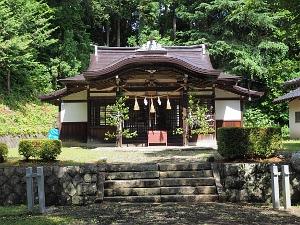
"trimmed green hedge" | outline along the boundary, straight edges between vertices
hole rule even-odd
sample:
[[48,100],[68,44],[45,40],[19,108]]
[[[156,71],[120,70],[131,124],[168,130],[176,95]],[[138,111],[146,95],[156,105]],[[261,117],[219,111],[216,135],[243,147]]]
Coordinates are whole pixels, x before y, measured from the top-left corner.
[[224,157],[229,159],[260,158],[266,158],[271,156],[278,150],[282,149],[282,140],[281,129],[276,127],[262,128],[249,128],[229,127],[224,128],[219,128],[217,134],[218,152]]
[[61,141],[57,140],[41,139],[29,139],[27,140],[21,140],[19,146],[19,154],[25,157],[26,161],[30,158],[38,158],[42,160],[48,161],[55,160],[60,153],[61,153],[61,149],[62,145],[61,146]]
[[8,148],[6,144],[4,143],[0,143],[0,163],[4,162],[5,161],[6,161],[8,153]]

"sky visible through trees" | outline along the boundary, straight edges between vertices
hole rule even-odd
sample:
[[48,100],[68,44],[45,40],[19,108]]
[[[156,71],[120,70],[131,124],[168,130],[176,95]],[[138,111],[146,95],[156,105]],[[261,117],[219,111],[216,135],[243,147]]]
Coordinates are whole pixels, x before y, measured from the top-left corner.
[[268,124],[284,124],[287,120],[286,105],[273,105],[272,100],[283,93],[282,82],[300,76],[300,2],[293,0],[161,0],[154,1],[146,0],[31,0],[0,0],[0,100],[27,98],[33,99],[40,94],[59,88],[58,79],[73,76],[86,69],[91,51],[91,43],[103,46],[136,46],[146,42],[151,37],[155,38],[158,42],[164,45],[187,45],[206,44],[212,59],[214,67],[241,76],[243,86],[258,90],[265,89],[265,96],[258,101],[247,103],[248,116],[254,115],[265,118]]

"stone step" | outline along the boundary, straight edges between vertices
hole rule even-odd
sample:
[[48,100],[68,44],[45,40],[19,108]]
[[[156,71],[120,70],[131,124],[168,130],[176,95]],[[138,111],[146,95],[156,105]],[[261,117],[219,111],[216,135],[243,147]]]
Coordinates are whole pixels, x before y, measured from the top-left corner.
[[211,168],[211,164],[206,162],[202,162],[204,163],[179,163],[175,164],[159,163],[159,170],[162,171],[191,171],[206,170],[210,170]]
[[160,178],[189,178],[206,177],[212,177],[213,175],[213,174],[212,170],[202,170],[198,171],[164,171],[159,173]]
[[131,172],[138,171],[136,172],[151,171],[158,171],[158,164],[149,163],[146,163],[142,164],[108,164],[106,169],[108,173],[109,172]]
[[218,195],[164,195],[160,196],[159,195],[155,196],[120,196],[108,197],[104,197],[104,201],[121,202],[153,202],[157,203],[160,202],[214,202],[218,201]]
[[111,172],[107,173],[106,179],[109,180],[121,180],[138,179],[144,179],[149,178],[147,179],[155,178],[159,178],[159,172],[157,171],[146,171],[142,172]]
[[174,187],[183,186],[206,186],[215,185],[215,181],[214,178],[210,178],[211,177],[207,178],[166,178],[160,179],[160,185],[161,187],[165,187],[176,186]]
[[160,183],[159,179],[136,179],[134,180],[114,180],[108,181],[106,180],[104,184],[105,189],[109,189],[126,188],[133,188],[137,187],[144,188],[149,187],[147,188],[154,187],[160,187]]
[[182,186],[180,187],[161,187],[160,191],[161,193],[161,195],[192,195],[209,194],[216,194],[216,187],[214,186],[198,186],[194,187],[188,186]]
[[155,195],[157,196],[120,196],[108,197],[104,197],[104,201],[121,202],[138,202],[147,203],[145,202],[156,203],[161,202],[161,196],[159,195]]
[[115,196],[145,196],[160,195],[160,188],[119,188],[117,189],[105,189],[104,192],[104,196],[108,197]]
[[214,202],[218,201],[218,195],[161,195],[161,202]]

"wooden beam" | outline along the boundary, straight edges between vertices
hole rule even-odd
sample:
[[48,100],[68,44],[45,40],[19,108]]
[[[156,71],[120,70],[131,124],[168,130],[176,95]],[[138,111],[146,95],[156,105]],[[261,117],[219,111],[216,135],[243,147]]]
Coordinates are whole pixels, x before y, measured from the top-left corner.
[[183,146],[188,146],[189,133],[189,129],[187,121],[188,115],[188,91],[187,80],[187,76],[185,79],[184,91],[183,89],[182,94],[182,118],[183,132],[182,136],[183,140]]
[[90,136],[91,122],[91,108],[90,93],[90,87],[88,84],[87,89],[87,142],[89,142],[90,138],[91,134]]

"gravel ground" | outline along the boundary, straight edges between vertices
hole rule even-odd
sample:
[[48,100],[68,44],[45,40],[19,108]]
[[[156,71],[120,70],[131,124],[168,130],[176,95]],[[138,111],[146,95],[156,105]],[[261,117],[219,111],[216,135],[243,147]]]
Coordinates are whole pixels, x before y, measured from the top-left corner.
[[214,203],[203,203],[199,204],[181,203],[148,204],[142,203],[133,204],[117,203],[102,203],[102,204],[83,207],[60,207],[54,210],[51,214],[61,216],[66,216],[74,218],[77,221],[76,224],[124,224],[128,225],[149,224],[176,224],[180,225],[189,224],[225,225],[232,224],[240,224],[279,225],[281,224],[288,225],[300,224],[300,208],[295,207],[289,211],[277,211],[271,210],[269,206],[242,204]]

